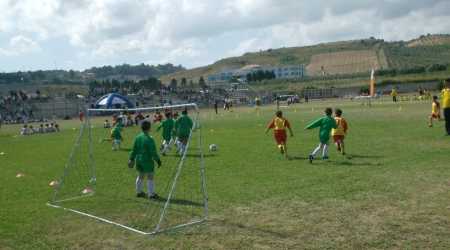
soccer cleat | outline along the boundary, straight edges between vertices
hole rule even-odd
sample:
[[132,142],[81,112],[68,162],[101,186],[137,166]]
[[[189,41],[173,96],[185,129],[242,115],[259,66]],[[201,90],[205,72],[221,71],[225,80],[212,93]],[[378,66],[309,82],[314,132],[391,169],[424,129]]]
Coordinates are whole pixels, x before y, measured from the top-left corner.
[[145,198],[146,196],[147,195],[143,192],[139,192],[141,193],[137,193],[136,197],[141,198]]
[[284,151],[284,146],[282,145],[280,145],[278,146],[281,154],[284,154],[285,150]]
[[314,157],[311,155],[309,155],[309,162],[312,164]]
[[152,199],[156,200],[160,198],[158,194],[154,193],[148,197],[150,198],[148,199]]
[[323,155],[322,160],[328,160],[330,158],[328,156],[324,156]]

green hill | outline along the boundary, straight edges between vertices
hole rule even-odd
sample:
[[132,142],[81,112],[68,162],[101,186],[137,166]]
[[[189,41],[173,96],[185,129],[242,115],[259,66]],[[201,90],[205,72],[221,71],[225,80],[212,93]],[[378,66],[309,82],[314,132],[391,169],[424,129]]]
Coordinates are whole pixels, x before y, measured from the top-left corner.
[[187,70],[179,71],[175,73],[166,75],[161,77],[162,83],[167,83],[173,78],[179,80],[182,78],[189,80],[198,81],[199,77],[221,72],[226,70],[237,69],[250,64],[267,65],[277,66],[284,65],[302,64],[306,66],[308,76],[315,76],[323,74],[332,75],[349,75],[363,72],[367,72],[372,68],[380,70],[396,69],[401,70],[418,67],[427,67],[434,64],[444,64],[446,65],[450,63],[450,35],[426,35],[410,41],[405,41],[387,42],[376,38],[319,44],[313,46],[270,49],[263,51],[247,53],[241,56],[222,59],[210,65]]

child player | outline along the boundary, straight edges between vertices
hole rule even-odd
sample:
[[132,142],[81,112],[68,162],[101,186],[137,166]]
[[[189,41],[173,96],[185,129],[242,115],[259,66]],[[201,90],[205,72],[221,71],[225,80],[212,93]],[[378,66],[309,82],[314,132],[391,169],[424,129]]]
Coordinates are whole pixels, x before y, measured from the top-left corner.
[[[154,139],[149,135],[151,124],[149,120],[144,120],[141,124],[142,132],[136,136],[134,141],[132,150],[129,157],[128,166],[130,168],[136,167],[137,172],[138,170],[138,175],[136,179],[136,189],[137,197],[144,198],[148,195],[148,198],[153,199],[158,199],[159,197],[155,192],[154,184],[153,180],[154,174],[154,163],[156,162],[160,168],[161,162],[159,156],[158,156]],[[147,186],[148,194],[145,194],[142,189],[143,182],[145,177],[147,177]]]
[[120,118],[118,121],[112,129],[111,132],[112,146],[112,150],[115,151],[119,149],[120,149],[120,145],[123,138],[122,137],[121,132],[122,126],[120,120]]
[[182,156],[184,153],[186,149],[187,143],[193,126],[193,122],[189,116],[187,111],[186,109],[182,111],[182,115],[176,120],[175,125],[175,132],[178,139],[178,153]]
[[272,119],[272,120],[267,127],[266,132],[267,134],[270,129],[273,129],[274,133],[274,137],[281,154],[284,154],[286,158],[288,158],[286,142],[287,141],[287,137],[286,128],[290,130],[289,131],[292,138],[293,137],[293,133],[290,124],[287,119],[283,118],[283,116],[282,111],[277,111],[276,113],[276,117]]
[[342,110],[340,109],[335,109],[335,119],[337,127],[338,128],[332,129],[332,136],[338,151],[342,153],[342,155],[345,155],[344,139],[348,129],[348,125],[346,121],[342,116]]
[[438,102],[438,98],[437,96],[433,96],[432,107],[432,111],[430,116],[429,117],[429,127],[432,127],[433,125],[433,120],[436,119],[440,120],[441,119],[440,110],[440,103]]
[[309,160],[311,164],[316,154],[321,150],[322,150],[322,159],[328,159],[328,145],[330,137],[330,133],[333,128],[337,128],[336,122],[335,121],[332,116],[332,109],[330,108],[326,108],[325,111],[325,116],[314,121],[308,125],[305,129],[312,129],[317,127],[321,128],[319,130],[319,138],[320,142],[319,144],[313,151],[309,156]]
[[164,157],[165,153],[170,150],[170,146],[173,141],[172,138],[175,122],[172,118],[172,113],[168,112],[165,114],[166,118],[165,120],[161,122],[157,129],[158,132],[161,128],[163,129],[162,134],[163,141],[161,147],[161,153]]

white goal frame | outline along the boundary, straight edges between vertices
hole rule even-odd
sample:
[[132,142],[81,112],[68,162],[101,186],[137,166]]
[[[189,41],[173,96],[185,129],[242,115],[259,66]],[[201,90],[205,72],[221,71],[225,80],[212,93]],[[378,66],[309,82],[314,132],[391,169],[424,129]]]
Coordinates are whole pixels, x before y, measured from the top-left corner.
[[[206,179],[202,138],[199,109],[195,102],[186,104],[152,107],[121,109],[86,109],[86,117],[85,121],[82,125],[74,146],[69,156],[69,159],[65,165],[64,172],[57,187],[56,188],[53,197],[47,204],[49,207],[58,208],[91,218],[143,235],[154,235],[205,222],[208,217],[208,198],[206,184]],[[193,124],[186,147],[178,163],[176,172],[171,184],[169,193],[162,209],[156,226],[152,231],[146,232],[93,214],[66,207],[61,203],[65,201],[77,199],[95,195],[95,184],[96,180],[95,167],[95,163],[93,153],[92,126],[90,121],[91,113],[96,112],[119,112],[128,111],[137,112],[142,111],[151,112],[170,109],[190,108],[194,108],[196,113]],[[200,155],[200,166],[201,190],[203,198],[203,216],[196,220],[173,226],[166,228],[160,228],[165,216],[176,187],[179,176],[183,167],[186,156],[195,129],[198,129],[198,151]],[[88,133],[89,153],[89,167],[91,179],[90,180],[94,187],[92,192],[86,195],[75,196],[67,199],[57,200],[57,194],[64,183],[64,179],[68,176],[68,169],[73,158],[76,149],[79,145],[81,139],[86,129]]]

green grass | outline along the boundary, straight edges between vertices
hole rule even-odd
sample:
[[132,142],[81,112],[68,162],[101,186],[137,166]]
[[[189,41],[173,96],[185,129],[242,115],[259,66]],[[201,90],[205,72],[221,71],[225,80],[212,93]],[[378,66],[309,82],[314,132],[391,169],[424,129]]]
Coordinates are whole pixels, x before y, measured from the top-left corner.
[[[214,143],[219,146],[219,151],[206,157],[206,165],[210,212],[208,223],[151,238],[146,237],[72,213],[46,206],[54,191],[47,184],[61,175],[78,130],[79,121],[61,121],[63,131],[58,134],[49,134],[26,137],[16,136],[19,126],[1,126],[0,135],[1,169],[0,249],[172,249],[176,248],[233,249],[265,248],[276,249],[372,248],[445,249],[450,245],[450,174],[449,137],[444,136],[443,122],[438,122],[433,129],[426,126],[426,120],[431,107],[429,103],[402,103],[398,106],[387,102],[377,102],[371,107],[361,106],[358,102],[342,101],[319,101],[306,104],[300,104],[284,110],[293,127],[295,136],[288,141],[291,160],[284,160],[277,151],[271,135],[264,135],[264,127],[272,116],[274,107],[264,107],[259,117],[252,108],[240,108],[217,116],[210,111],[201,110],[206,152],[208,144]],[[71,202],[73,206],[83,206],[106,215],[132,218],[138,213],[133,189],[135,172],[126,168],[127,151],[111,152],[108,143],[95,143],[99,195],[89,198],[91,202]],[[308,121],[320,116],[325,106],[342,107],[350,128],[346,143],[350,159],[339,156],[331,146],[329,161],[316,160],[312,165],[305,159],[318,142],[318,131],[303,131]],[[157,172],[156,181],[160,190],[166,185],[169,173],[176,163],[176,157],[169,156],[162,159],[164,166]],[[129,148],[136,129],[126,129],[123,148]],[[94,135],[99,138],[108,134],[102,128],[94,128]],[[198,183],[191,175],[185,175],[183,179]],[[104,198],[117,193],[117,200]],[[26,175],[22,178],[15,178],[18,171]],[[100,126],[100,118],[94,126]]]

